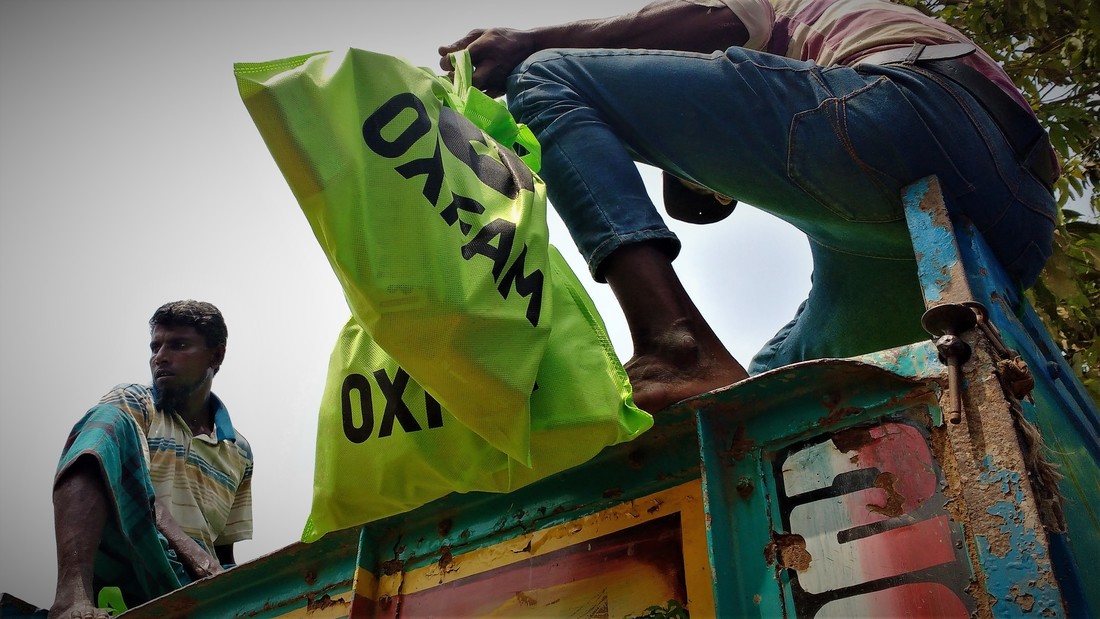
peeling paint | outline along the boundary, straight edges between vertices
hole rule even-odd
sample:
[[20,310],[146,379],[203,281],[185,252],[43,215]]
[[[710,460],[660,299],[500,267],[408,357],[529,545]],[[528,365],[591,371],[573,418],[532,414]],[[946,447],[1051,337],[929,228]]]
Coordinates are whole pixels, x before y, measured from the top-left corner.
[[453,556],[451,552],[451,547],[448,545],[444,545],[440,551],[440,557],[438,564],[441,570],[446,571],[448,567],[453,561]]
[[819,419],[817,423],[818,427],[827,428],[835,425],[846,417],[863,413],[864,409],[852,406],[845,406],[831,409],[827,415]]
[[405,561],[400,559],[390,559],[382,562],[381,566],[383,575],[390,576],[400,572],[404,569]]
[[941,379],[946,376],[946,366],[938,359],[938,352],[931,340],[917,343],[883,351],[868,353],[855,358],[861,361],[877,366],[903,377],[918,379]]
[[438,522],[436,529],[438,535],[442,538],[444,538],[448,536],[453,526],[453,522],[450,518],[446,518]]
[[979,557],[987,577],[986,588],[996,600],[993,608],[994,616],[1015,616],[1022,612],[1031,612],[1036,609],[1045,616],[1062,616],[1059,591],[1053,584],[1053,578],[1044,542],[1038,533],[1025,522],[1019,507],[1025,500],[1020,473],[994,466],[992,456],[986,456],[978,483],[998,488],[1007,500],[996,502],[985,511],[998,521],[998,536],[975,535]]
[[811,554],[807,551],[805,538],[798,534],[773,533],[772,541],[764,548],[764,556],[769,564],[777,563],[779,567],[786,569],[792,569],[799,573],[809,570],[812,559]]
[[838,451],[844,453],[857,451],[862,447],[874,443],[875,439],[872,435],[870,427],[864,426],[835,433],[832,438],[832,441]]
[[904,498],[894,487],[897,478],[893,473],[887,472],[883,472],[876,477],[874,486],[885,491],[887,495],[887,502],[882,506],[871,504],[866,505],[868,511],[890,517],[896,517],[901,515],[906,512],[903,510]]
[[[930,181],[927,177],[906,188],[903,200],[906,206],[906,215],[911,235],[914,239],[914,246],[929,248],[951,247],[955,244],[952,228],[936,224],[931,214],[919,208],[920,204],[930,191]],[[944,291],[950,284],[950,278],[945,276],[940,269],[942,261],[938,250],[927,252],[917,252],[916,256],[920,278],[926,301],[936,303],[942,300]],[[922,242],[917,242],[918,237]]]
[[307,598],[307,612],[316,612],[337,606],[345,608],[350,604],[342,598],[332,599],[328,594],[324,594],[318,598]]
[[756,444],[755,441],[747,436],[746,427],[744,424],[739,424],[736,429],[730,446],[727,452],[729,461],[734,462],[738,462],[755,449]]

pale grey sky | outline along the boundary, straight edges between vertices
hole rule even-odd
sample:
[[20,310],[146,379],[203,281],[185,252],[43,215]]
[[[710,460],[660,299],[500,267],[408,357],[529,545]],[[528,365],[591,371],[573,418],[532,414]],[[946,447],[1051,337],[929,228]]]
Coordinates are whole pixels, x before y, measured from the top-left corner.
[[[499,25],[522,27],[621,13],[644,3],[624,0],[534,2],[403,0],[344,2],[4,0],[0,4],[0,437],[0,589],[43,607],[51,604],[56,573],[50,488],[57,458],[71,425],[115,383],[148,381],[148,317],[161,303],[186,297],[211,301],[222,309],[230,330],[227,359],[213,386],[255,449],[255,539],[237,545],[237,557],[245,561],[297,541],[310,507],[316,419],[329,353],[348,312],[337,280],[238,96],[232,72],[233,62],[260,61],[349,46],[405,57],[417,65],[437,67],[436,48],[477,27]],[[673,222],[686,247],[676,265],[682,279],[729,348],[743,363],[789,319],[809,288],[809,253],[803,235],[781,222],[743,205],[726,222],[705,228]],[[621,358],[629,359],[632,347],[608,287],[592,283],[563,227],[551,214],[551,238],[578,271],[600,309]],[[646,173],[655,192],[658,176]]]

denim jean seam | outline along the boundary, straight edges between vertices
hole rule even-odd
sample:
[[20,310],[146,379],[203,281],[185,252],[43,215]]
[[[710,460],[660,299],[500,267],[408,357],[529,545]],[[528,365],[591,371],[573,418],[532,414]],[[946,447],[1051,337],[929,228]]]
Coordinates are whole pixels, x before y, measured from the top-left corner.
[[[1010,188],[1014,196],[1019,188],[1019,182],[1005,170],[1000,160],[993,151],[991,147],[991,135],[983,123],[979,121],[967,97],[963,97],[957,89],[962,89],[948,80],[930,71],[924,69],[916,65],[908,68],[930,80],[950,95],[956,102],[977,132],[982,136],[982,142],[988,152],[999,177],[1006,187]],[[1001,139],[1008,141],[1006,137],[998,127],[997,131]],[[980,109],[981,104],[975,101]],[[971,100],[973,96],[968,94]]]
[[[1049,259],[1050,255],[1044,252],[1042,247],[1037,244],[1032,240],[1029,240],[1027,244],[1012,263],[1004,265],[1005,271],[1015,271],[1014,267],[1029,257],[1033,251],[1044,258]],[[1013,278],[1013,282],[1020,283]]]
[[[951,97],[966,116],[970,123],[981,136],[987,151],[997,167],[998,175],[1002,182],[1009,185],[1001,168],[989,147],[989,135],[975,118],[970,108],[960,95],[935,74],[929,72],[912,65],[890,65],[886,68],[897,70],[901,69],[930,80]],[[963,191],[954,193],[954,197],[971,193],[977,190],[976,186],[953,165],[956,169],[956,176],[967,184]],[[878,75],[893,83],[893,79],[888,75],[871,71],[876,65],[866,65],[862,67],[856,67],[857,72],[867,74]],[[944,153],[948,150],[940,144],[940,140],[933,135],[933,139]],[[905,89],[902,89],[902,94],[907,97]],[[929,134],[933,132],[929,128]]]
[[[838,133],[842,138],[843,144],[851,159],[864,174],[871,183],[879,188],[883,194],[890,194],[890,188],[878,180],[878,175],[886,175],[881,171],[859,156],[851,139],[848,127],[847,120],[849,109],[845,102],[874,88],[882,87],[889,82],[887,76],[879,76],[878,78],[862,87],[843,96],[838,98],[838,122],[842,131]],[[904,212],[898,216],[891,219],[875,219],[874,222],[894,222],[904,219]]]
[[[953,98],[972,126],[979,134],[999,179],[1007,190],[1010,196],[1003,208],[998,212],[995,220],[980,227],[975,223],[975,229],[985,238],[989,238],[987,232],[995,228],[1006,218],[1011,216],[1013,208],[1021,208],[1051,223],[1055,223],[1055,215],[1021,194],[1027,178],[1032,178],[1033,182],[1041,184],[1014,155],[1014,170],[1008,171],[1002,163],[1001,159],[992,149],[993,137],[989,131],[996,131],[998,138],[1007,142],[1007,137],[999,127],[991,130],[976,117],[976,112],[981,111],[988,116],[981,104],[974,99],[973,95],[965,96],[960,92],[961,88],[933,73],[918,67],[914,72],[933,82]],[[1038,254],[1043,255],[1041,247],[1030,240],[1027,246],[1019,252],[1011,263],[1004,264],[1006,270],[1012,272],[1014,267],[1027,257],[1032,246]]]
[[[797,173],[798,167],[793,159],[795,154],[795,148],[788,148],[786,164],[786,170],[788,177],[805,194],[841,220],[848,223],[872,223],[877,224],[894,222],[904,219],[904,214],[889,218],[878,218],[870,219],[846,213],[821,200],[815,193],[810,193],[801,180],[801,175]],[[787,141],[789,145],[794,143],[795,131],[799,123],[806,117],[819,112],[826,103],[834,103],[839,109],[842,98],[833,96],[821,101],[816,108],[800,112],[794,116],[788,129]],[[834,132],[855,164],[862,170],[870,169],[878,172],[876,168],[867,165],[852,152],[850,142],[845,134],[841,140],[842,130],[838,114],[838,120],[834,122],[830,119]],[[872,177],[868,176],[869,181],[881,189],[884,194],[890,192]],[[866,88],[862,88],[855,92],[863,92]]]
[[[1018,183],[1014,185],[1010,185],[1011,189],[1011,201],[1017,204],[1031,212],[1053,223],[1057,220],[1049,213],[1041,209],[1032,206],[1029,200],[1024,199],[1019,195],[1021,187]],[[984,226],[980,227],[971,222],[979,232],[984,236],[987,231],[996,227],[1001,223],[1001,221],[1010,215],[1011,208],[1004,208],[999,213],[998,217],[993,221]],[[1028,243],[1034,245],[1033,241]]]
[[[578,169],[572,159],[555,143],[550,147],[555,149],[569,165],[574,172],[576,177],[582,181],[586,189],[586,194],[592,197],[595,202],[596,194],[591,188],[580,174]],[[616,236],[620,235],[616,229],[614,223],[609,219],[604,209],[598,207],[594,209],[599,215],[602,221],[606,226]]]
[[[787,144],[793,144],[795,126],[806,117],[821,112],[824,105],[830,103],[836,107],[836,120],[828,118],[839,143],[853,164],[864,173],[864,177],[884,195],[891,194],[890,190],[875,176],[886,174],[859,157],[850,138],[846,122],[848,110],[847,101],[889,82],[888,77],[880,75],[874,80],[850,92],[838,96],[823,77],[823,73],[828,69],[816,66],[806,69],[818,84],[829,96],[819,102],[818,107],[800,112],[793,117],[787,135]],[[838,209],[823,201],[815,194],[808,193],[797,172],[797,167],[793,160],[794,148],[787,152],[787,170],[788,178],[813,200],[844,221],[850,223],[891,223],[905,219],[903,214],[887,218],[871,218],[850,214]]]
[[[1024,183],[1018,182],[1012,186],[1012,195],[1014,201],[1033,213],[1039,215],[1053,223],[1057,221],[1053,213],[1048,210],[1033,204],[1031,200],[1020,194],[1024,187]],[[1019,174],[1026,175],[1036,183],[1040,185],[1053,197],[1050,189],[1029,170],[1023,164],[1018,162]]]
[[[552,51],[562,58],[567,57],[583,57],[587,58],[598,57],[639,57],[659,55],[666,56],[701,58],[708,58],[713,54],[674,50],[624,49],[602,48],[551,48],[542,51]],[[526,67],[553,61],[549,59],[538,59],[536,60],[525,60],[522,64],[526,73]]]

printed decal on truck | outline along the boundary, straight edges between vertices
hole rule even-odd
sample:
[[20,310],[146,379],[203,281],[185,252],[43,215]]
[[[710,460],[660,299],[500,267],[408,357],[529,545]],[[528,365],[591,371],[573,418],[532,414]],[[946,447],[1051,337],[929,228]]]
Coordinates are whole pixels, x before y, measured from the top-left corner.
[[942,490],[945,486],[943,471],[933,457],[926,428],[908,422],[898,421],[848,429],[789,447],[775,454],[774,474],[784,533],[776,533],[768,550],[768,561],[779,565],[798,617],[915,616],[969,617],[975,601],[965,592],[971,573],[965,553],[961,527],[950,519]]

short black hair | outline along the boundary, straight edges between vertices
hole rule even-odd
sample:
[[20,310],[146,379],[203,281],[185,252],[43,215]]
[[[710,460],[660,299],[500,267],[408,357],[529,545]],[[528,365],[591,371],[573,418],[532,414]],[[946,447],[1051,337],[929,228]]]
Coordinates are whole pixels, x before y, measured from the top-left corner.
[[227,328],[220,310],[212,304],[206,302],[191,300],[182,300],[164,304],[155,311],[149,322],[151,332],[157,326],[192,326],[203,337],[207,347],[212,348],[220,344],[226,344],[228,335]]

